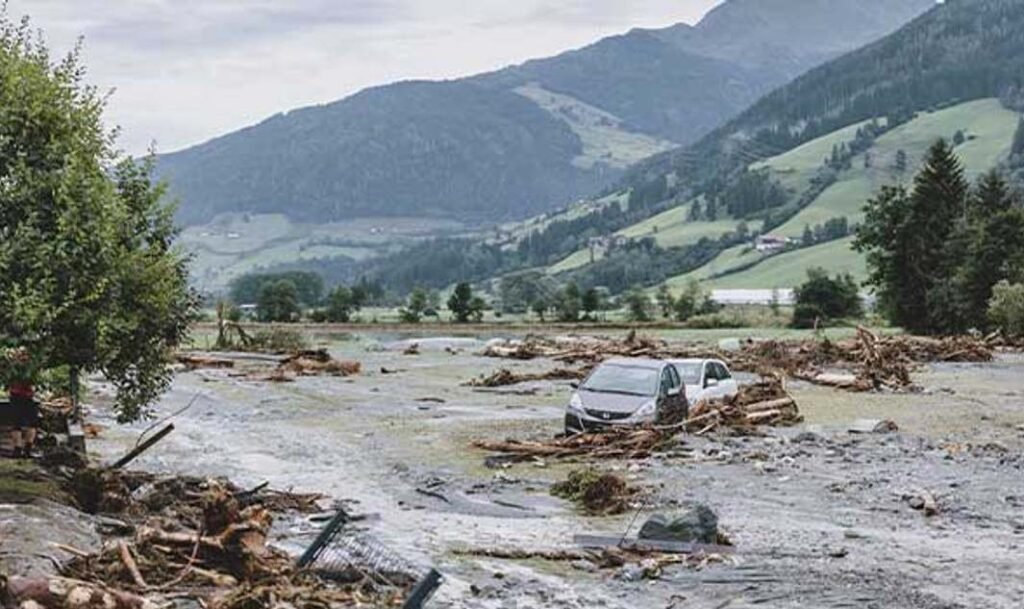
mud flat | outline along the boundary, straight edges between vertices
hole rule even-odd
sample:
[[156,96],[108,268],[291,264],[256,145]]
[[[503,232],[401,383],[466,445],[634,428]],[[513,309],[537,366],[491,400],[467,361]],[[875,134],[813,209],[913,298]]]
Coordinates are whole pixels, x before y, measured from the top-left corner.
[[[783,607],[1018,608],[1024,595],[1024,457],[1024,357],[1003,354],[990,364],[932,364],[914,377],[924,392],[851,394],[798,382],[789,385],[807,422],[795,428],[764,430],[760,436],[683,436],[676,448],[641,460],[601,463],[649,492],[626,515],[588,518],[548,492],[551,485],[585,463],[533,460],[491,470],[483,465],[488,453],[469,448],[473,439],[544,438],[559,433],[569,381],[540,381],[493,389],[467,386],[466,382],[505,366],[518,374],[544,373],[556,366],[553,361],[499,362],[478,355],[488,335],[447,340],[443,336],[356,334],[327,344],[333,356],[362,363],[362,373],[348,377],[301,377],[288,384],[251,380],[230,370],[204,369],[181,373],[157,412],[167,416],[195,403],[173,419],[178,430],[137,461],[145,469],[187,474],[227,476],[243,484],[267,482],[277,488],[321,492],[356,503],[358,511],[380,516],[359,526],[414,563],[437,566],[448,579],[433,604],[439,607]],[[731,556],[662,567],[655,574],[624,567],[602,569],[587,561],[485,558],[466,554],[466,550],[575,551],[574,534],[622,535],[632,523],[633,534],[649,513],[671,513],[690,500],[702,502],[718,512],[720,525],[735,545]],[[145,426],[111,427],[91,447],[107,459],[122,453]],[[277,532],[275,543],[295,552],[309,542],[315,526],[298,523]],[[865,433],[861,419],[889,419],[900,429],[893,433]],[[106,424],[102,387],[94,385],[95,421]],[[925,495],[935,501],[935,514],[921,505]],[[404,354],[416,342],[418,355]]]

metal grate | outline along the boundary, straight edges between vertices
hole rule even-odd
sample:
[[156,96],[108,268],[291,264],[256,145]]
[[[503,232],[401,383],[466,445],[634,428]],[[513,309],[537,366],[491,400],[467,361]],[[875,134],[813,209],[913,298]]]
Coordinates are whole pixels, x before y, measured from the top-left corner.
[[380,585],[399,588],[412,587],[412,591],[404,605],[404,609],[420,609],[440,586],[442,577],[435,569],[418,566],[369,536],[343,530],[352,519],[342,508],[337,513],[298,560],[298,567],[313,569],[325,577],[343,581],[358,581],[366,577]]

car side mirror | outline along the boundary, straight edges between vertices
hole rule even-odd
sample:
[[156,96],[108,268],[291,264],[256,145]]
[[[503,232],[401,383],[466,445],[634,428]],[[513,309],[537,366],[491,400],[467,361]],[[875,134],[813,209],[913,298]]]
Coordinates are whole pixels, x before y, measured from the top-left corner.
[[572,381],[571,383],[570,381],[570,387],[573,389],[578,389],[580,385],[580,383],[576,381]]
[[705,380],[705,388],[717,387],[719,384],[719,379],[710,378]]

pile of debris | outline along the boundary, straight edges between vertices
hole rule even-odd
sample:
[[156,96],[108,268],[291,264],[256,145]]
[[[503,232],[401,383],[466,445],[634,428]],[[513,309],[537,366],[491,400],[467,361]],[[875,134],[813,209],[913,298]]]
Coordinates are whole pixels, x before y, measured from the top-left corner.
[[553,485],[550,492],[554,496],[571,501],[588,514],[601,515],[615,515],[624,513],[632,507],[631,502],[639,493],[639,489],[630,486],[620,474],[592,469],[578,469],[570,472],[566,481]]
[[798,424],[803,421],[795,401],[785,388],[785,378],[777,374],[765,376],[758,382],[741,386],[740,390],[735,396],[722,400],[700,401],[691,408],[686,425],[686,429],[699,435],[724,427],[739,431],[749,431],[758,426],[785,426]]
[[295,353],[289,356],[281,362],[278,368],[278,373],[291,374],[297,376],[316,376],[320,375],[343,376],[351,376],[361,373],[361,363],[352,361],[342,361],[334,359],[324,348],[316,350],[307,350]]
[[554,380],[582,380],[589,373],[590,369],[586,367],[577,369],[559,367],[544,373],[533,373],[517,374],[503,367],[489,376],[482,376],[467,383],[468,386],[489,388],[502,387],[528,382]]
[[582,363],[590,367],[611,357],[649,357],[662,359],[715,358],[727,361],[734,370],[762,374],[779,373],[816,384],[857,392],[885,389],[906,390],[914,388],[910,375],[919,364],[934,362],[987,362],[993,359],[995,349],[1006,344],[997,334],[987,337],[965,336],[934,338],[901,335],[879,336],[860,326],[855,337],[838,341],[815,339],[799,341],[745,341],[735,352],[723,353],[698,346],[668,344],[662,341],[631,334],[622,340],[605,338],[529,336],[522,341],[510,340],[492,341],[483,352],[484,356],[524,360],[543,357],[570,364]]
[[299,569],[291,556],[266,544],[275,513],[295,512],[318,513],[321,496],[270,491],[264,485],[245,491],[224,480],[187,477],[158,477],[150,474],[91,468],[77,472],[68,488],[85,511],[103,514],[112,535],[97,554],[66,546],[60,548],[74,557],[62,565],[60,577],[32,579],[12,578],[4,589],[0,581],[0,597],[23,607],[69,608],[96,607],[131,609],[160,606],[170,599],[190,598],[209,608],[243,609],[292,603],[298,607],[390,606],[398,603],[408,590],[384,587],[369,575],[343,583],[325,581],[310,571]]
[[581,363],[595,364],[611,357],[656,357],[666,349],[666,342],[650,338],[638,336],[632,331],[625,339],[586,337],[550,337],[531,335],[522,340],[508,340],[498,339],[490,342],[482,352],[483,356],[488,357],[523,360],[530,360],[543,357],[570,364]]
[[473,448],[522,457],[524,461],[537,457],[557,459],[564,459],[581,456],[605,459],[621,458],[626,459],[640,459],[648,457],[654,452],[667,449],[675,443],[674,437],[678,429],[659,429],[651,427],[640,428],[613,428],[603,432],[581,434],[540,441],[523,441],[511,439],[503,441],[491,441],[479,440],[472,443]]

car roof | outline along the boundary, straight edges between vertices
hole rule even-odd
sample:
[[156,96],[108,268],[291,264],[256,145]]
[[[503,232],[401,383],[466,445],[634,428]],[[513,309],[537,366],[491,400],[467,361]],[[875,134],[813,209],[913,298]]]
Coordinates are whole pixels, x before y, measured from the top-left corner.
[[725,365],[721,360],[710,358],[687,358],[683,359],[675,359],[669,360],[669,363],[676,364],[703,364],[709,362],[721,363],[721,364]]
[[603,362],[602,365],[639,368],[656,369],[660,369],[667,365],[667,361],[648,358],[613,358]]

